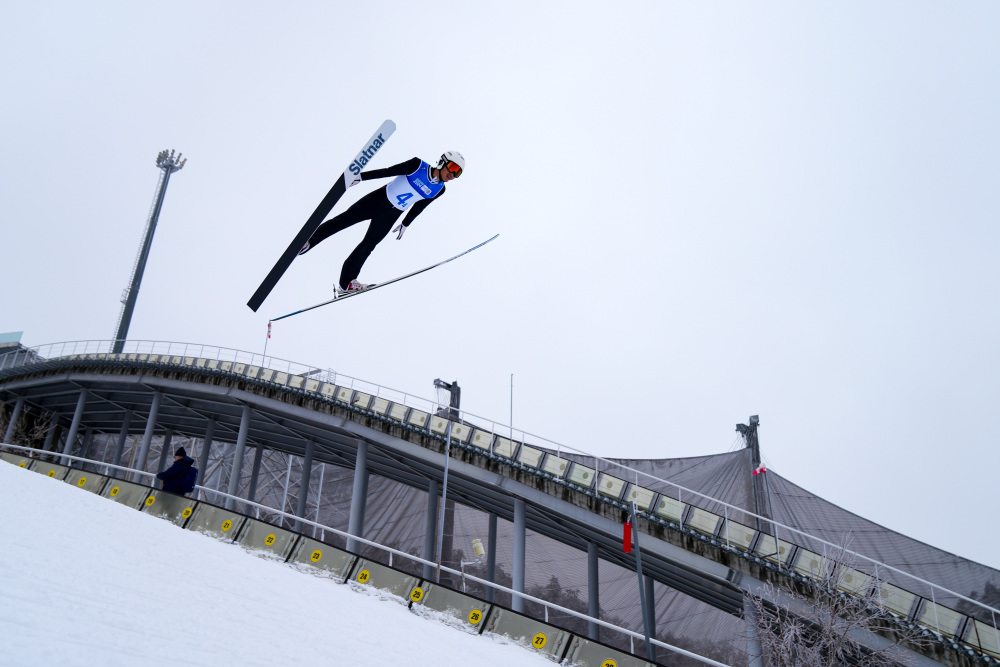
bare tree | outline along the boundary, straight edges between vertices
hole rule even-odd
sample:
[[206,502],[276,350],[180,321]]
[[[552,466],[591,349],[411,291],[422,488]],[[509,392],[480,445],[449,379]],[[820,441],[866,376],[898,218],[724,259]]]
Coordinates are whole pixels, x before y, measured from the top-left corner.
[[22,431],[19,424],[13,440],[14,444],[19,444],[40,450],[50,430],[58,427],[58,422],[54,414],[48,414],[37,418],[34,421],[25,423]]
[[[47,423],[40,426],[36,424],[32,426],[29,418],[23,411],[16,425],[9,443],[24,446],[31,446],[35,439],[39,441],[43,440],[48,427]],[[9,411],[0,410],[0,438],[4,435],[10,423],[10,419],[14,416],[12,407]]]
[[[875,577],[868,577],[851,567],[851,557],[844,547],[835,554],[814,560],[815,568],[809,573],[813,578],[808,595],[766,583],[757,595],[748,595],[746,599],[747,619],[751,632],[760,643],[763,664],[769,667],[823,667],[847,665],[866,667],[884,667],[912,664],[912,657],[901,647],[908,646],[918,650],[929,642],[918,630],[893,621],[882,604],[881,582]],[[859,574],[865,583],[858,587]],[[773,604],[782,599],[785,603]]]

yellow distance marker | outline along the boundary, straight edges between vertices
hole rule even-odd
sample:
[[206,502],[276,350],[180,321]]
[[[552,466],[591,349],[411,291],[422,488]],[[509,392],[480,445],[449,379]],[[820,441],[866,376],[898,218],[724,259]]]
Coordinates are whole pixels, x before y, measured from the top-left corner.
[[21,462],[20,462],[18,467],[22,468],[26,468],[26,463],[27,462],[23,461]]
[[228,519],[222,523],[221,528],[223,532],[227,532],[232,526],[232,521]]
[[367,569],[363,570],[358,573],[357,580],[360,583],[366,583],[369,579],[371,575],[369,571]]
[[155,502],[155,496],[150,496],[145,500],[145,505],[148,507],[152,506]]
[[411,592],[409,597],[411,601],[416,603],[421,601],[423,599],[424,593],[423,589],[420,587],[415,587]]
[[318,550],[313,551],[310,556],[310,560],[315,563],[319,561],[322,557],[322,550],[316,549]]
[[266,546],[271,546],[275,543],[276,539],[276,535],[274,534],[270,534],[268,535],[267,535],[264,541]]
[[48,477],[54,477],[54,476],[56,472],[53,468],[53,470],[50,470],[47,474]]
[[182,518],[189,518],[193,512],[193,509],[190,507],[188,507],[183,510],[181,514]]
[[608,658],[610,659],[607,659],[601,663],[601,667],[618,667],[617,663],[614,659]]
[[86,483],[87,480],[86,477],[81,477],[77,484],[79,488],[80,487],[83,487]]
[[545,646],[547,642],[547,636],[543,633],[537,633],[533,638],[532,642],[532,646],[537,649],[541,649]]
[[482,619],[483,615],[482,611],[478,609],[473,609],[468,616],[468,620],[470,624],[475,625],[479,623]]
[[110,491],[110,492],[109,496],[114,497],[119,493],[120,489],[118,486],[114,486]]

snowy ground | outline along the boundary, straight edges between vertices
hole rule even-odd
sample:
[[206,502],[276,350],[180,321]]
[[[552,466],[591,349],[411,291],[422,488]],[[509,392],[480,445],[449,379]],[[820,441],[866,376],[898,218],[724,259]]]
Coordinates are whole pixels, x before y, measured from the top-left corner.
[[3,645],[0,661],[3,665],[230,665],[272,667],[279,665],[474,665],[478,667],[553,664],[524,648],[492,638],[476,636],[417,615],[395,600],[357,592],[346,586],[249,553],[54,480],[4,463],[0,463],[0,631]]

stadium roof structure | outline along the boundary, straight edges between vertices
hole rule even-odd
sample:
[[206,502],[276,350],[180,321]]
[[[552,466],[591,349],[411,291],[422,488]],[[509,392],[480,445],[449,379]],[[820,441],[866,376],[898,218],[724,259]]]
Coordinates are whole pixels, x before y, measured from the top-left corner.
[[[496,518],[498,569],[511,573],[513,520],[517,501],[527,504],[528,556],[526,587],[565,600],[588,588],[588,551],[600,554],[600,610],[624,627],[642,628],[633,557],[621,551],[621,522],[633,506],[639,511],[643,570],[654,584],[655,634],[707,654],[741,636],[743,595],[761,581],[810,582],[832,557],[846,563],[864,584],[878,586],[886,610],[901,623],[926,627],[940,642],[933,659],[950,665],[1000,657],[1000,572],[896,533],[830,503],[772,471],[752,476],[760,461],[753,446],[718,455],[667,459],[601,459],[463,412],[456,416],[445,406],[317,368],[214,347],[141,341],[115,355],[106,341],[87,341],[0,353],[0,399],[7,405],[81,427],[61,450],[84,451],[82,431],[107,435],[88,457],[104,461],[119,432],[148,436],[186,438],[202,443],[210,427],[216,442],[235,443],[240,437],[288,470],[258,488],[257,502],[283,505],[290,481],[308,447],[315,447],[315,464],[332,467],[315,513],[318,521],[343,530],[353,502],[351,476],[364,443],[370,472],[364,537],[417,555],[425,544],[427,495],[442,483],[446,448],[451,452],[447,500],[452,501],[445,562],[465,566],[463,545],[485,535]],[[215,446],[220,467],[226,450]]]

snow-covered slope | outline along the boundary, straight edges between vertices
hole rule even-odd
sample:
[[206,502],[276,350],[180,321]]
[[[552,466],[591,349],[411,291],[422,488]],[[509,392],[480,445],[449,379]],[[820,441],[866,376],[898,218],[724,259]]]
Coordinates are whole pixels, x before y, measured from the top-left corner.
[[0,665],[230,665],[272,667],[276,665],[346,665],[385,666],[414,665],[539,666],[553,664],[526,649],[491,638],[472,635],[415,614],[396,601],[353,591],[351,587],[269,560],[136,511],[55,480],[0,461]]

